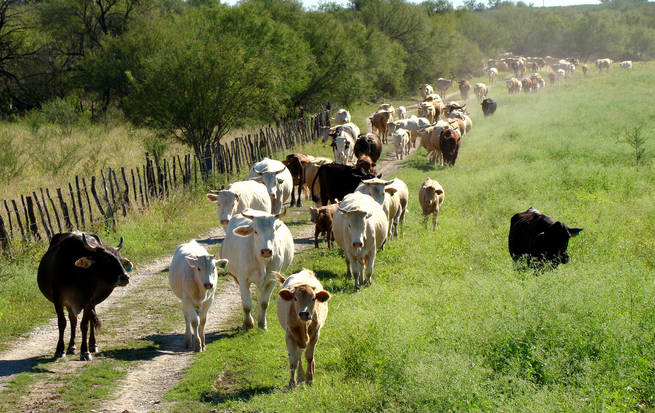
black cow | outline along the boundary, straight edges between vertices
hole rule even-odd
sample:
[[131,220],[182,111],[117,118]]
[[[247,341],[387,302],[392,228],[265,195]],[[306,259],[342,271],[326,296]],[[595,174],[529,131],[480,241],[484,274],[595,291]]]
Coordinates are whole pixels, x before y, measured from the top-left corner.
[[487,98],[483,100],[481,104],[484,115],[486,117],[494,114],[497,108],[497,105],[496,101],[490,98]]
[[382,149],[382,143],[378,135],[371,133],[365,134],[360,134],[355,142],[354,151],[355,157],[358,158],[362,155],[366,155],[370,157],[373,162],[377,162],[380,156]]
[[312,198],[314,202],[319,202],[319,200],[314,194],[314,186],[318,179],[320,186],[320,202],[323,206],[327,205],[330,201],[336,199],[341,200],[348,194],[354,192],[362,180],[375,178],[375,175],[364,171],[360,168],[342,164],[330,163],[321,166],[318,171],[312,183]]
[[559,221],[555,221],[551,216],[542,213],[531,206],[527,211],[516,214],[512,217],[508,239],[508,246],[511,257],[515,262],[525,256],[529,265],[535,267],[540,267],[549,262],[554,268],[561,263],[566,264],[569,260],[569,256],[566,251],[570,237],[578,235],[583,228],[571,228]]
[[[63,307],[67,309],[71,327],[71,334],[67,354],[75,354],[75,335],[78,315],[83,309],[84,312],[80,326],[82,337],[80,352],[80,360],[92,360],[89,351],[96,354],[97,350],[94,330],[100,326],[100,322],[95,312],[95,306],[105,300],[117,286],[126,286],[129,282],[129,277],[126,272],[131,270],[132,265],[129,260],[121,257],[119,251],[123,244],[122,238],[117,247],[105,246],[97,235],[81,232],[56,234],[52,239],[48,249],[42,258],[38,270],[37,280],[39,288],[46,298],[54,303],[58,320],[59,336],[55,354],[55,358],[64,357],[64,332],[67,325]],[[87,346],[87,331],[91,327]]]

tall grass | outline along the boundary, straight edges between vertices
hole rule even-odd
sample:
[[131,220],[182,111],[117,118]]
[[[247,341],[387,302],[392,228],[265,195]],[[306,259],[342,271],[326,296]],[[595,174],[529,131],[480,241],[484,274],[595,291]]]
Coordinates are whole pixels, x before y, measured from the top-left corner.
[[[424,152],[407,160],[399,175],[412,191],[404,237],[393,241],[378,256],[372,286],[356,293],[346,276],[342,251],[310,250],[298,255],[289,272],[305,267],[313,269],[332,296],[330,311],[316,351],[316,378],[313,386],[286,389],[288,367],[283,332],[269,310],[269,331],[234,332],[210,344],[182,380],[167,396],[175,411],[218,409],[236,411],[430,411],[467,410],[498,411],[566,411],[655,409],[655,289],[651,276],[655,267],[655,206],[651,198],[655,188],[655,173],[651,166],[635,169],[632,155],[617,140],[615,130],[643,124],[646,131],[655,127],[655,117],[648,111],[632,111],[635,100],[646,108],[655,102],[650,91],[655,84],[655,67],[648,64],[629,73],[618,71],[572,80],[542,94],[510,96],[503,90],[491,95],[500,104],[496,115],[486,119],[473,107],[474,131],[465,136],[456,168],[433,168],[424,160]],[[506,248],[510,216],[532,205],[569,225],[585,227],[581,235],[570,242],[571,263],[540,275],[515,269]],[[427,175],[439,181],[447,194],[436,232],[423,228],[417,197],[418,188]],[[653,142],[646,142],[646,149],[652,152]]]

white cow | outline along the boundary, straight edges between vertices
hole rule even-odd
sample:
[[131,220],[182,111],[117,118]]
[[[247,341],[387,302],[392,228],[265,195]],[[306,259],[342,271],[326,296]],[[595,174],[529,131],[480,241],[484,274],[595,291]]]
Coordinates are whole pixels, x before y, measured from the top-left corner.
[[410,139],[411,147],[416,147],[416,139],[419,130],[428,127],[431,123],[427,118],[423,117],[416,117],[414,114],[407,119],[396,121],[389,123],[389,131],[392,135],[397,128],[402,128],[408,130]]
[[[285,333],[285,340],[289,359],[290,371],[289,387],[296,386],[296,370],[298,374],[298,380],[304,380],[310,385],[313,381],[315,373],[314,353],[316,345],[320,335],[320,330],[325,322],[328,312],[328,301],[331,295],[325,290],[312,271],[305,269],[292,275],[285,279],[281,273],[274,273],[282,286],[278,294],[277,307],[278,319]],[[301,358],[304,348],[307,365],[306,376],[303,370]]]
[[624,61],[620,62],[620,67],[624,69],[631,69],[632,67],[632,62],[628,60],[629,61]]
[[217,260],[195,241],[195,240],[180,245],[176,250],[169,268],[169,284],[175,294],[182,302],[186,326],[185,331],[185,346],[189,349],[192,345],[195,352],[205,350],[205,340],[204,329],[208,311],[213,301],[217,280],[216,267],[224,268],[229,260],[225,259]]
[[282,162],[265,157],[264,159],[254,164],[250,170],[248,177],[249,180],[254,180],[265,185],[271,200],[271,208],[270,212],[274,214],[279,214],[282,210],[282,206],[290,201],[291,195],[293,188],[293,179],[291,173]]
[[495,79],[498,75],[498,69],[494,67],[492,67],[488,69],[489,81],[490,84],[493,84],[495,81]]
[[437,113],[435,108],[432,102],[422,102],[419,106],[419,114],[423,117],[427,118],[431,123],[436,121]]
[[385,103],[381,104],[380,104],[378,108],[378,111],[384,111],[392,113],[396,111],[395,110],[392,104],[388,104]]
[[354,277],[356,290],[365,282],[370,285],[377,251],[385,243],[388,230],[388,221],[382,208],[374,199],[367,195],[356,192],[346,195],[341,202],[333,219],[333,232],[335,240],[344,250],[346,262],[348,268],[347,273],[349,277]]
[[331,145],[333,149],[334,159],[335,163],[346,165],[351,165],[353,160],[355,140],[352,134],[343,128],[338,127],[332,137],[332,143]]
[[397,115],[398,119],[402,120],[407,118],[407,111],[405,107],[403,106],[399,106],[396,110]]
[[394,132],[392,138],[396,155],[396,159],[403,159],[404,155],[409,154],[409,135],[408,131],[402,128],[397,128]]
[[382,206],[384,212],[388,222],[388,228],[387,239],[395,232],[397,236],[396,228],[400,218],[401,210],[401,206],[398,198],[393,196],[397,189],[392,187],[394,180],[386,181],[379,178],[372,178],[374,179],[363,180],[358,186],[355,191],[371,196],[376,202]]
[[219,221],[225,232],[232,216],[243,211],[244,209],[249,208],[269,212],[271,211],[271,199],[268,193],[266,186],[253,180],[235,182],[229,185],[223,190],[212,193],[206,195],[209,201],[217,203],[217,213]]
[[271,293],[276,281],[273,271],[282,272],[289,266],[294,256],[294,247],[292,235],[288,228],[280,219],[284,214],[272,215],[264,212],[248,209],[239,214],[234,215],[228,225],[227,233],[221,248],[221,256],[229,260],[227,269],[239,285],[244,313],[243,328],[248,329],[252,328],[254,324],[251,314],[252,302],[249,288],[251,283],[255,284],[258,290],[259,302],[258,327],[266,330],[266,313]]
[[335,123],[338,125],[342,125],[351,122],[351,115],[347,110],[342,108],[343,109],[339,109],[335,115]]
[[[387,189],[393,198],[399,202],[400,206],[400,214],[398,215],[397,224],[394,228],[394,236],[398,236],[397,228],[400,227],[402,233],[402,229],[404,225],[404,220],[406,215],[409,195],[408,185],[403,181],[399,178],[395,178],[391,184]],[[395,193],[391,192],[395,189]]]
[[422,98],[423,99],[424,99],[429,95],[434,94],[434,91],[432,86],[428,84],[426,84],[419,88]]

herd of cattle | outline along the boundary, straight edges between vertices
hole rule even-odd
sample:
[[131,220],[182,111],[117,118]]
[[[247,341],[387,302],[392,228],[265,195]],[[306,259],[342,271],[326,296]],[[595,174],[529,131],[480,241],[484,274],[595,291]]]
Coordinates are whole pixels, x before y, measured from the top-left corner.
[[[314,350],[327,315],[330,296],[311,270],[305,269],[287,277],[283,275],[294,259],[294,240],[283,220],[286,212],[284,205],[301,206],[303,192],[317,204],[310,209],[310,217],[315,226],[315,248],[321,234],[325,234],[329,249],[334,241],[344,252],[348,277],[352,278],[356,289],[371,283],[377,253],[402,230],[410,195],[409,187],[399,178],[384,180],[375,170],[383,145],[391,137],[397,159],[407,155],[419,137],[431,163],[454,165],[463,136],[471,130],[472,122],[463,104],[447,103],[428,84],[420,88],[422,101],[418,106],[418,116],[408,116],[408,108],[383,104],[368,118],[375,133],[361,133],[345,109],[338,110],[335,117],[337,125],[327,130],[333,150],[333,159],[293,153],[282,162],[266,158],[252,165],[248,178],[207,194],[208,200],[216,204],[218,219],[225,233],[219,260],[194,241],[180,245],[174,253],[169,272],[169,283],[175,295],[181,300],[186,324],[185,345],[198,352],[205,348],[204,326],[216,289],[218,268],[226,270],[239,285],[243,311],[243,329],[254,328],[251,283],[257,288],[257,320],[259,328],[266,329],[266,311],[275,285],[282,284],[277,299],[278,319],[284,330],[290,365],[290,387],[302,380],[311,383],[314,377]],[[94,330],[101,325],[94,307],[107,298],[115,287],[127,285],[132,263],[120,255],[123,239],[117,247],[105,246],[97,235],[77,231],[55,235],[38,268],[38,285],[45,296],[54,303],[60,332],[54,357],[64,357],[65,308],[72,326],[67,352],[74,355],[77,317],[84,310],[80,326],[82,336],[80,358],[88,361],[97,350]],[[536,265],[566,263],[568,239],[582,230],[569,227],[534,209],[512,216],[509,238],[510,255],[516,261],[523,259]],[[417,191],[425,222],[432,214],[432,228],[436,228],[439,210],[444,201],[444,188],[436,181],[428,177]],[[486,97],[487,86],[474,85],[485,115],[494,114],[496,102]],[[453,82],[440,78],[436,88],[444,94]],[[306,372],[302,366],[301,356],[305,348]]]

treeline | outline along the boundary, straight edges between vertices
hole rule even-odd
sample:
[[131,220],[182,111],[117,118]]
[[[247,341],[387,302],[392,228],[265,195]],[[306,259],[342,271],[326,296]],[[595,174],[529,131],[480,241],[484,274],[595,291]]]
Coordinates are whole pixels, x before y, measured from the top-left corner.
[[441,77],[467,77],[482,71],[482,61],[505,51],[531,56],[542,55],[643,60],[655,57],[655,5],[639,0],[615,0],[599,6],[540,8],[494,0],[485,4],[468,0],[467,7],[455,11],[447,0],[429,0],[417,5],[400,0],[354,0],[346,7],[326,3],[317,10],[307,11],[295,0],[245,0],[233,8],[210,0],[3,0],[0,9],[0,113],[6,117],[35,109],[55,98],[66,98],[79,110],[96,117],[115,107],[130,120],[179,138],[200,151],[207,142],[219,140],[231,128],[250,121],[272,122],[297,113],[299,106],[313,112],[331,101],[343,104],[415,92],[418,84]]

